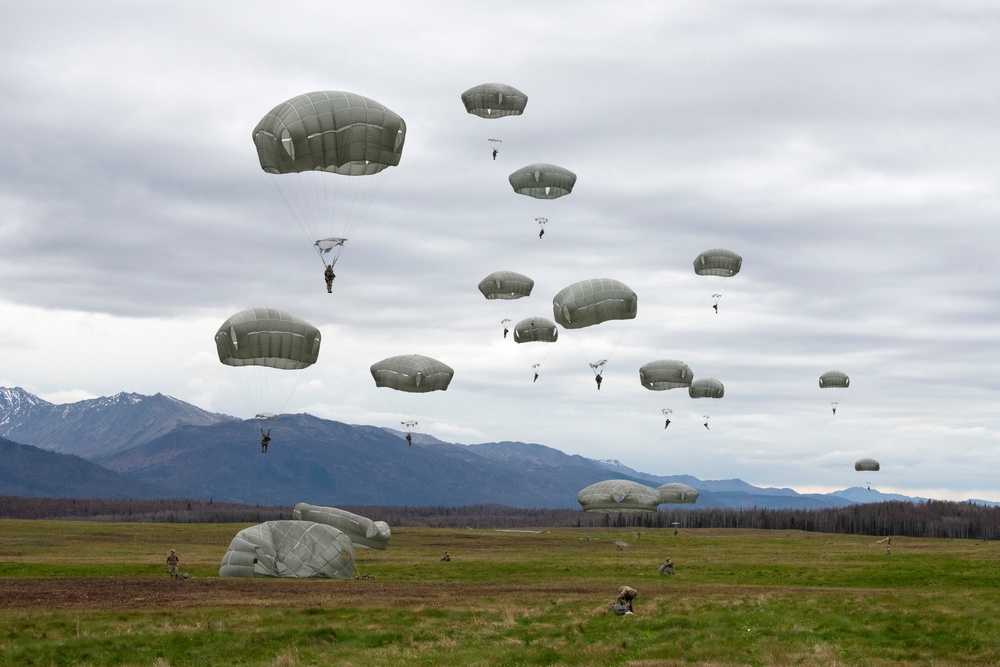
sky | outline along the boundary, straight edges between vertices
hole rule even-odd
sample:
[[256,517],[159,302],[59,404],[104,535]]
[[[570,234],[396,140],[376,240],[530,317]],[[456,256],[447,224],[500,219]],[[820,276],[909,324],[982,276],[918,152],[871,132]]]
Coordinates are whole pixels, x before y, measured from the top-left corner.
[[[1000,245],[1000,5],[986,0],[936,2],[798,1],[548,2],[145,2],[4,2],[0,30],[0,118],[5,128],[6,156],[0,166],[0,386],[19,387],[57,404],[122,393],[162,393],[210,410],[249,419],[254,414],[240,370],[220,364],[212,338],[226,317],[249,307],[275,307],[312,322],[323,334],[320,361],[296,379],[280,411],[393,428],[415,418],[415,430],[455,444],[523,440],[661,475],[684,474],[820,493],[869,483],[882,491],[944,499],[1000,499],[996,473],[1000,435],[1000,291],[996,262]],[[289,98],[317,90],[348,91],[379,101],[407,122],[404,150],[344,248],[330,295],[312,241],[259,163],[250,132],[265,113]],[[560,332],[532,382],[533,351],[502,337],[501,318],[553,317],[551,298],[566,285],[591,278],[620,279],[638,294],[638,312],[617,344],[604,326]],[[368,367],[379,359],[412,352],[442,360],[456,371],[449,389],[407,406],[375,386]],[[639,385],[638,368],[657,359],[676,359],[725,385],[724,399],[690,399],[684,389],[653,393]],[[558,164],[579,176],[572,194],[552,202],[515,195],[506,176],[537,161]],[[512,85],[529,96],[524,115],[488,121],[466,113],[460,93],[488,81]],[[502,304],[485,300],[476,285],[495,270],[518,271],[536,280],[531,297]],[[742,272],[731,278],[696,276],[691,263],[701,251],[721,246],[743,256]],[[850,389],[819,389],[818,377],[831,369],[849,373]],[[598,392],[585,349],[608,359]],[[853,471],[861,456],[881,461],[878,474]],[[548,217],[544,239],[538,238],[537,215]]]

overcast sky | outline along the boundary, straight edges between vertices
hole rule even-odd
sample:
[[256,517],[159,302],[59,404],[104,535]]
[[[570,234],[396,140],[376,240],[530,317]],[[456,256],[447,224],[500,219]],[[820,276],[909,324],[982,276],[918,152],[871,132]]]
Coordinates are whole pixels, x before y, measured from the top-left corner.
[[[456,369],[451,387],[414,413],[420,431],[450,442],[526,441],[593,458],[615,458],[638,470],[823,492],[870,483],[879,490],[948,499],[1000,498],[997,470],[1000,429],[1000,280],[1000,6],[989,0],[926,2],[505,2],[95,2],[4,2],[0,27],[0,111],[6,144],[0,172],[0,386],[20,387],[56,404],[126,392],[166,394],[212,411],[252,418],[237,370],[219,363],[212,337],[227,316],[254,305],[280,308],[314,323],[324,335],[320,357],[283,409],[341,421],[399,428],[400,408],[372,379],[368,366],[384,357],[420,352]],[[260,169],[250,132],[263,115],[285,99],[314,90],[350,91],[377,100],[406,119],[405,149],[340,257],[333,294],[326,294],[321,263],[270,176]],[[501,317],[552,316],[552,296],[571,282],[601,277],[620,279],[638,293],[638,313],[619,345],[607,347],[603,387],[597,391],[583,348],[586,330],[561,332],[532,383],[531,356],[501,333]],[[639,384],[638,367],[656,359],[677,359],[725,384],[725,398],[692,400],[684,390],[651,393]],[[535,161],[555,163],[579,175],[573,194],[552,203],[514,194],[507,174]],[[530,97],[523,116],[489,121],[467,114],[459,95],[486,81],[512,84]],[[496,269],[518,271],[536,280],[531,297],[503,305],[483,299],[476,284]],[[691,265],[699,251],[726,247],[744,256],[742,272],[730,279],[696,276]],[[833,368],[851,375],[849,390],[820,390],[817,378]],[[879,459],[880,473],[854,472],[859,457]],[[544,239],[537,238],[536,214],[549,217]],[[662,408],[674,410],[665,431]],[[715,314],[711,294],[723,293]]]

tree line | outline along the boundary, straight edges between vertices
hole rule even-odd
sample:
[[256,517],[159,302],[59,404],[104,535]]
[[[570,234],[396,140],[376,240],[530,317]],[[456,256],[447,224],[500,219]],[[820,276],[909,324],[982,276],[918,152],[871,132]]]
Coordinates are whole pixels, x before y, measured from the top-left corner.
[[[884,502],[814,510],[669,507],[654,513],[586,513],[578,509],[528,509],[486,504],[451,507],[356,506],[338,505],[342,509],[376,520],[386,521],[390,526],[455,528],[504,529],[552,527],[603,527],[655,529],[727,528],[787,530],[878,536],[932,537],[989,540],[1000,539],[1000,507],[979,505],[968,502],[934,501],[916,502],[888,501]],[[0,519],[46,519],[124,522],[204,523],[254,523],[292,518],[292,507],[256,505],[197,500],[60,499],[0,496]]]

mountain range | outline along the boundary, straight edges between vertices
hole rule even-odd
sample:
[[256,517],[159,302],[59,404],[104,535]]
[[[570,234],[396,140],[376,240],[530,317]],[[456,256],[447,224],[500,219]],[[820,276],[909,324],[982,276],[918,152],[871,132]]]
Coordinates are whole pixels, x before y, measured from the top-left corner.
[[196,498],[270,505],[306,502],[325,505],[437,506],[496,504],[524,508],[577,508],[576,495],[581,488],[608,478],[629,479],[653,486],[679,481],[698,489],[700,495],[696,507],[817,509],[880,501],[919,499],[856,488],[826,494],[801,494],[789,488],[759,488],[740,480],[702,480],[686,475],[662,476],[636,471],[615,460],[593,460],[534,443],[496,442],[467,445],[444,442],[425,434],[413,433],[413,446],[408,446],[401,432],[372,426],[352,425],[304,414],[282,415],[271,426],[272,440],[267,453],[260,453],[259,422],[212,413],[162,394],[151,396],[128,393],[56,406],[19,388],[0,388],[0,495],[81,498]]

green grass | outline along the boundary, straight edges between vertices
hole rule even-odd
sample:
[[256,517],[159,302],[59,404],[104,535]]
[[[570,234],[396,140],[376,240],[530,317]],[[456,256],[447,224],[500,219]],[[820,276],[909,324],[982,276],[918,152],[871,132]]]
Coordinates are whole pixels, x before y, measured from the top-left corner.
[[[188,665],[336,665],[374,667],[382,665],[863,665],[1000,665],[1000,542],[894,538],[891,557],[874,538],[779,531],[673,530],[633,532],[611,529],[553,529],[548,533],[396,528],[388,551],[357,550],[358,569],[375,579],[344,581],[222,580],[217,577],[219,559],[241,525],[106,524],[0,520],[0,665],[145,665],[165,667]],[[635,616],[617,617],[609,612],[616,588],[624,583],[640,590]],[[177,548],[189,582],[166,582],[165,557],[170,547]],[[95,596],[80,603],[66,603],[75,589],[116,592],[121,586],[124,603]],[[666,555],[677,562],[677,576],[659,577],[655,570]],[[38,602],[15,602],[14,589],[41,592]],[[449,564],[437,560],[447,548],[454,557]],[[613,546],[616,538],[632,545],[621,552]]]

